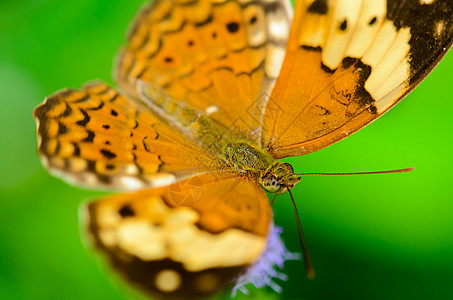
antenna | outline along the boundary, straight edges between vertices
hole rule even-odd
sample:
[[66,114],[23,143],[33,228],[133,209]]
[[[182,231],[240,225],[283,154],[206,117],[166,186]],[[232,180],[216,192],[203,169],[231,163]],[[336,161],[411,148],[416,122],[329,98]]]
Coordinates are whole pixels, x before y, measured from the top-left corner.
[[[299,238],[302,249],[305,268],[308,279],[314,279],[315,275],[315,271],[307,245],[305,240],[297,208],[292,194],[290,188],[288,190],[291,200],[295,214],[298,231]],[[380,171],[361,172],[345,173],[324,173],[326,172],[318,173],[295,173],[292,175],[354,175],[361,175],[376,174],[399,173],[403,173],[413,171],[414,167],[409,168]],[[273,205],[275,200],[275,195],[270,204]]]
[[398,173],[402,173],[409,172],[415,169],[414,167],[410,167],[410,168],[399,169],[393,170],[377,171],[363,172],[343,173],[323,173],[325,172],[319,173],[294,173],[294,175],[360,175],[379,174]]
[[315,271],[314,267],[312,263],[311,256],[308,249],[304,236],[301,224],[300,219],[294,199],[290,190],[288,189],[292,203],[295,214],[297,225],[299,238],[302,249],[304,262],[307,278],[311,280],[315,278]]
[[277,195],[277,193],[275,193],[270,204],[272,207],[274,205]]

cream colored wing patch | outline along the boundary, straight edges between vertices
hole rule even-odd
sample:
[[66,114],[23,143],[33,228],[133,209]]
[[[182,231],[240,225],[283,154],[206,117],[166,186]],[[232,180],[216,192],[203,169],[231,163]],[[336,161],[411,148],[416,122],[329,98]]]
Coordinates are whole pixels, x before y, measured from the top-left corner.
[[[105,208],[102,203],[97,206],[97,212],[94,217],[100,229],[99,234],[100,240],[106,247],[118,248],[144,261],[168,259],[181,263],[186,270],[194,272],[216,267],[231,267],[249,264],[259,255],[264,244],[264,238],[233,228],[228,229],[223,232],[215,234],[201,230],[196,224],[201,215],[193,209],[186,207],[171,208],[166,205],[163,199],[157,196],[137,200],[129,205],[125,204],[119,207],[112,207],[110,202]],[[139,208],[147,208],[138,212],[147,218],[141,218],[139,214],[134,218],[130,218],[125,212],[132,214]],[[200,255],[203,251],[206,255]]]
[[88,205],[88,222],[85,221],[94,245],[108,257],[112,265],[129,280],[151,294],[169,297],[193,297],[211,293],[231,281],[242,271],[259,257],[266,244],[266,235],[270,222],[270,209],[266,195],[255,183],[247,181],[238,181],[233,178],[224,178],[218,173],[219,178],[209,175],[203,175],[163,188],[148,190],[132,194],[117,196],[99,200]]

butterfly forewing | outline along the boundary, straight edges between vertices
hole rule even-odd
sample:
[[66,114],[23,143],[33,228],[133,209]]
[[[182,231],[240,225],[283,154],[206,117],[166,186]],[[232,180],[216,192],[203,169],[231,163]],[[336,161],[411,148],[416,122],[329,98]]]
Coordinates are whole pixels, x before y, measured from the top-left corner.
[[270,208],[267,196],[256,183],[221,174],[211,174],[198,176],[166,187],[106,198],[88,204],[86,225],[94,245],[106,256],[113,267],[123,276],[146,293],[167,298],[192,298],[212,293],[233,280],[259,257],[266,243],[266,236],[270,222]]
[[270,102],[274,106],[268,106],[263,126],[266,130],[262,143],[277,158],[305,154],[318,150],[344,138],[360,129],[383,114],[412,90],[434,67],[448,50],[452,43],[453,33],[453,1],[420,1],[416,0],[398,1],[367,0],[357,1],[307,1],[301,0],[296,3],[296,12],[282,70],[272,93]]
[[[169,96],[210,114],[213,119],[228,128],[241,117],[248,127],[248,133],[260,126],[260,118],[266,101],[282,64],[292,11],[290,3],[284,0],[254,1],[215,1],[209,0],[180,1],[157,0],[145,8],[138,16],[129,35],[128,44],[120,51],[115,74],[118,84],[131,95],[139,98],[137,84],[154,91],[150,101],[159,101],[164,97]],[[248,110],[248,114],[243,113]]]

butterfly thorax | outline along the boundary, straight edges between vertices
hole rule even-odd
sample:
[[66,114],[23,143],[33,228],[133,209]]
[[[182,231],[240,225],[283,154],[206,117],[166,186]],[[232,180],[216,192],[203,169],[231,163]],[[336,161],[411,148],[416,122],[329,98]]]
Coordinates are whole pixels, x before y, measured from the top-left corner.
[[225,164],[226,169],[239,173],[239,175],[254,178],[267,191],[271,193],[285,193],[288,189],[292,189],[301,179],[294,175],[293,167],[287,163],[283,163],[273,157],[266,151],[260,147],[254,142],[236,132],[219,127],[210,117],[203,113],[198,112],[198,116],[193,121],[190,127],[193,133],[197,138],[198,142],[215,155]]
[[264,189],[271,193],[285,193],[288,189],[292,189],[301,179],[294,175],[293,167],[287,163],[283,163],[278,160],[273,158],[269,153],[247,141],[227,142],[222,149],[222,154],[224,157],[226,164],[235,171],[241,173],[242,175],[255,178]]
[[236,171],[241,172],[246,172],[252,174],[256,176],[263,172],[267,169],[269,165],[274,163],[274,159],[267,153],[245,141],[239,141],[237,142],[230,142],[224,145],[222,151],[222,155],[227,163],[232,168]]

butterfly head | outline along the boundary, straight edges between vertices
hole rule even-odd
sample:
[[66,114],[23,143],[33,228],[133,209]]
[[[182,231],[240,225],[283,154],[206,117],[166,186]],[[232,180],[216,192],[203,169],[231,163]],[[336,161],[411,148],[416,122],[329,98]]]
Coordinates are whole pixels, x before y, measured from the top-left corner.
[[276,193],[281,194],[285,193],[289,190],[287,189],[291,189],[300,181],[300,177],[294,175],[294,171],[292,166],[288,163],[283,163],[279,162],[267,169],[260,178],[260,183],[265,190],[270,193]]

